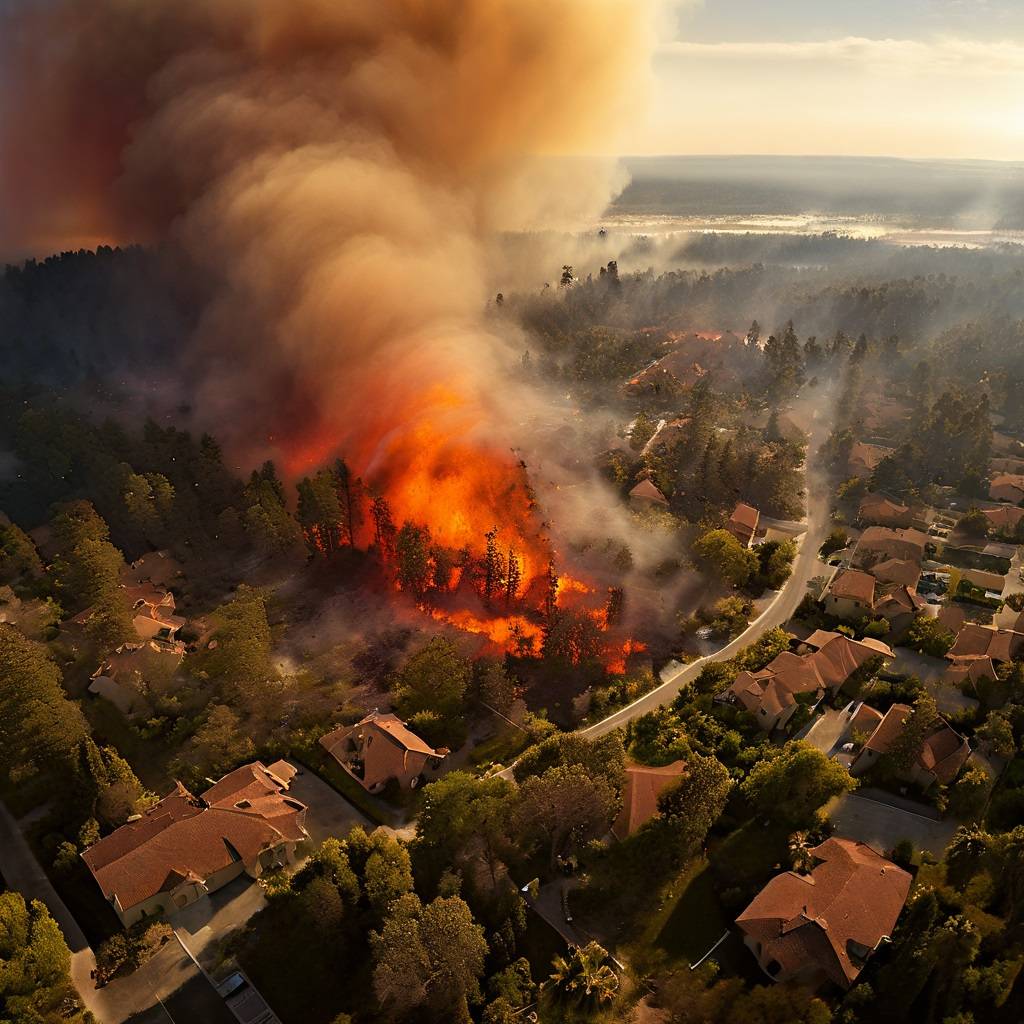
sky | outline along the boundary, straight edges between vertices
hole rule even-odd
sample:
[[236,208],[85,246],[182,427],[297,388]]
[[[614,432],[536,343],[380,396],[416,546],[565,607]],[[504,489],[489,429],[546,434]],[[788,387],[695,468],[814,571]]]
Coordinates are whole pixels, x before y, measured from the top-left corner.
[[812,154],[1024,160],[1024,0],[676,0],[673,15],[663,24],[644,115],[634,119],[621,151],[639,154]]

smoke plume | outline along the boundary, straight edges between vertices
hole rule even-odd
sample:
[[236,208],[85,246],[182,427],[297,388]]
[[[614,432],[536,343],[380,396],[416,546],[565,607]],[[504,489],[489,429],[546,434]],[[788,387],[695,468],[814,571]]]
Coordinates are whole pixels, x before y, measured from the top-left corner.
[[490,290],[487,250],[498,231],[575,223],[600,212],[621,182],[615,167],[575,163],[560,172],[552,158],[607,144],[605,134],[628,105],[649,45],[650,9],[637,0],[100,0],[16,3],[0,21],[0,184],[7,199],[2,232],[7,245],[31,252],[100,241],[168,240],[185,252],[211,288],[191,350],[197,407],[241,453],[279,452],[289,473],[301,473],[343,452],[360,474],[382,483],[403,517],[436,524],[450,544],[464,543],[479,524],[460,521],[468,500],[496,509],[510,503],[508,475],[501,472],[521,418],[521,398],[507,381],[505,344],[482,325]]

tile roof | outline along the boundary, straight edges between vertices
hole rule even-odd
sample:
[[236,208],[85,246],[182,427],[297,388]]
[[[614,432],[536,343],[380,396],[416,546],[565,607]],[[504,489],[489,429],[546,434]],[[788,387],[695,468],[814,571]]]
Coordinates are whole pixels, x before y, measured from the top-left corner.
[[875,578],[862,570],[849,569],[838,572],[829,587],[829,594],[836,598],[858,601],[872,607],[874,603]]
[[849,457],[849,466],[854,467],[862,467],[868,471],[873,471],[885,458],[893,453],[894,449],[857,441],[852,445]]
[[1013,531],[1024,516],[1024,508],[1012,506],[1003,506],[998,508],[985,510],[984,513],[989,522],[992,529],[999,530]]
[[1005,662],[1013,660],[1021,651],[1024,641],[1024,634],[1011,629],[1002,629],[977,623],[968,622],[964,624],[946,658],[953,660],[978,657],[987,657],[997,662]]
[[[924,739],[915,761],[919,767],[930,774],[942,785],[952,782],[970,754],[970,747],[966,740],[943,719],[939,717],[930,731]],[[865,743],[864,748],[880,754],[887,753],[896,739],[903,731],[912,713],[912,708],[903,704],[894,704],[886,713],[875,730]]]
[[762,944],[761,962],[778,961],[785,976],[815,966],[839,986],[847,989],[859,975],[865,957],[892,931],[910,891],[911,875],[862,843],[831,837],[812,851],[820,863],[806,877],[790,871],[773,877],[737,919],[738,926]]
[[656,816],[658,812],[658,800],[661,794],[683,775],[686,761],[679,760],[668,765],[653,767],[636,764],[628,765],[622,793],[622,808],[612,828],[612,832],[620,839],[624,839],[635,832],[644,824]]
[[915,559],[919,562],[923,557],[929,540],[928,535],[921,531],[911,528],[894,528],[882,526],[870,526],[861,533],[855,552],[855,560],[862,559],[879,554],[895,559]]
[[648,478],[639,482],[629,493],[629,498],[636,498],[653,501],[662,504],[668,505],[668,501],[664,494]]
[[726,693],[740,702],[750,711],[756,713],[763,709],[772,717],[795,702],[797,693],[812,693],[819,690],[838,687],[869,659],[877,655],[889,658],[894,656],[892,650],[882,642],[868,638],[857,641],[840,634],[836,634],[811,654],[799,655],[786,651],[779,654],[765,669],[755,673],[745,671],[738,674]]
[[863,521],[871,521],[898,520],[910,515],[910,507],[893,502],[879,492],[873,492],[866,495],[861,501],[858,511],[858,518]]
[[891,558],[870,566],[870,573],[881,582],[902,584],[911,589],[916,588],[921,576],[921,569],[918,562],[903,559]]
[[187,878],[203,880],[239,860],[252,869],[260,853],[285,841],[298,842],[307,835],[303,826],[305,806],[284,794],[283,789],[258,761],[230,772],[196,799],[179,781],[171,792],[137,820],[124,825],[81,854],[108,901],[116,897],[121,909],[127,909],[160,893],[170,891]]
[[760,514],[758,510],[744,503],[737,503],[730,518],[730,523],[744,528],[752,533],[756,531],[760,516]]

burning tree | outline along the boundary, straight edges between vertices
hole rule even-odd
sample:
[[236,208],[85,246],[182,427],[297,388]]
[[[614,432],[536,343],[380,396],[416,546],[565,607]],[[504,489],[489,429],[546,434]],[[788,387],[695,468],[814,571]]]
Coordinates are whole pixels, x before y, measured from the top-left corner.
[[374,496],[371,506],[371,513],[375,527],[375,544],[382,558],[387,560],[394,554],[396,537],[396,529],[388,501],[383,496]]

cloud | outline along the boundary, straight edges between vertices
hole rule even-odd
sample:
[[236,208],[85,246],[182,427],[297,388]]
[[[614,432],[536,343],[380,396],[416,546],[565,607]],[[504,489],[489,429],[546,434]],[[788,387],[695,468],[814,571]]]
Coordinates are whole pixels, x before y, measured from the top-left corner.
[[660,45],[658,52],[660,57],[693,60],[831,63],[862,68],[873,72],[906,75],[928,74],[974,76],[1014,76],[1024,74],[1024,44],[1009,41],[991,42],[952,38],[943,38],[927,41],[904,39],[877,39],[850,36],[822,41],[764,41],[707,43],[679,40]]

